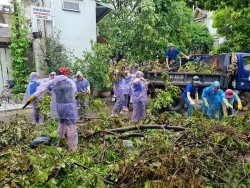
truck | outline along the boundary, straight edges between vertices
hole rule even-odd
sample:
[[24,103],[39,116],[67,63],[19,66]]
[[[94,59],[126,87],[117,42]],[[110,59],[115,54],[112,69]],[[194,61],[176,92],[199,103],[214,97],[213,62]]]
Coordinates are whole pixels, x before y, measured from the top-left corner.
[[[191,83],[194,75],[199,76],[200,80],[199,89],[199,94],[201,94],[204,87],[210,86],[214,81],[219,81],[221,85],[221,89],[225,90],[228,89],[232,89],[237,92],[241,100],[244,109],[250,109],[250,53],[238,52],[234,52],[236,53],[231,53],[211,55],[200,55],[195,57],[197,61],[202,61],[209,65],[210,64],[216,65],[217,73],[213,73],[185,72],[179,72],[157,71],[144,70],[145,77],[150,83],[148,87],[148,93],[152,95],[154,92],[155,88],[164,88],[164,83],[161,78],[163,72],[166,72],[171,80],[173,85],[178,86],[183,91],[187,84]],[[176,111],[180,110],[185,106],[184,102],[181,97],[177,100],[175,100],[174,104],[168,110]]]

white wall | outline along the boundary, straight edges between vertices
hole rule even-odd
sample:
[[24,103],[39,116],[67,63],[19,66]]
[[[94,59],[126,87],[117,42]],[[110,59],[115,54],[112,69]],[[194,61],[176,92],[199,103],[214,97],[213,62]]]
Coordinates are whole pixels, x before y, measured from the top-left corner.
[[213,20],[212,18],[213,12],[209,11],[207,11],[206,26],[207,26],[210,33],[214,38],[214,46],[217,46],[225,41],[225,39],[221,37],[218,37],[217,30],[217,29],[212,26],[213,24]]
[[46,29],[50,30],[50,28],[54,26],[57,29],[61,31],[60,36],[61,41],[65,46],[65,47],[70,49],[74,51],[74,55],[81,58],[83,50],[91,51],[91,40],[96,41],[96,5],[95,1],[91,0],[77,1],[75,2],[80,2],[80,12],[77,12],[65,10],[62,9],[62,0],[53,0],[54,4],[51,4],[52,8],[54,7],[54,17],[53,24]]
[[[96,41],[96,5],[95,1],[91,0],[69,0],[72,2],[80,2],[80,12],[76,12],[62,9],[62,0],[37,0],[36,3],[31,0],[22,0],[25,6],[25,13],[28,18],[32,20],[32,27],[30,32],[37,31],[42,31],[44,37],[44,22],[41,20],[31,19],[31,6],[42,6],[42,2],[44,2],[44,7],[52,9],[53,17],[53,21],[46,21],[46,32],[47,36],[52,35],[53,31],[60,30],[60,43],[64,44],[65,48],[71,50],[76,57],[82,57],[83,51],[91,51],[91,40]],[[38,43],[38,41],[34,43]]]

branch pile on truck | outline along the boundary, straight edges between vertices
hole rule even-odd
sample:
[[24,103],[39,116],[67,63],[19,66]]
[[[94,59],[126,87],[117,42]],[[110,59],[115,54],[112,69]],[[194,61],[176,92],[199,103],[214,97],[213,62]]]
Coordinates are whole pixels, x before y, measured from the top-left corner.
[[[215,81],[219,81],[221,85],[221,89],[225,90],[229,88],[234,90],[238,93],[240,98],[242,102],[243,108],[250,109],[250,53],[235,52],[237,53],[218,54],[216,55],[201,55],[197,56],[194,60],[198,63],[202,62],[208,65],[204,66],[204,70],[198,72],[192,71],[186,72],[184,67],[180,67],[178,72],[169,72],[165,70],[161,69],[157,70],[144,70],[145,78],[150,82],[149,87],[149,94],[153,94],[155,88],[164,88],[164,83],[161,78],[163,71],[167,73],[172,81],[173,85],[178,86],[183,90],[185,89],[186,85],[192,82],[193,76],[199,76],[200,80],[199,89],[200,90],[210,85]],[[171,110],[181,110],[184,106],[184,102],[180,99],[174,106]]]

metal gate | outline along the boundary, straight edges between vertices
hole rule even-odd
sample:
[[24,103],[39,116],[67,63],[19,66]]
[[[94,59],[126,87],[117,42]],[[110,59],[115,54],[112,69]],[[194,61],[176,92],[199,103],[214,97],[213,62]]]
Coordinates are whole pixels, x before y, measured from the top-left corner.
[[11,57],[9,53],[9,49],[7,48],[0,48],[0,94],[1,94],[4,88],[4,84],[5,85],[7,80],[12,80],[13,76],[12,78],[11,71]]

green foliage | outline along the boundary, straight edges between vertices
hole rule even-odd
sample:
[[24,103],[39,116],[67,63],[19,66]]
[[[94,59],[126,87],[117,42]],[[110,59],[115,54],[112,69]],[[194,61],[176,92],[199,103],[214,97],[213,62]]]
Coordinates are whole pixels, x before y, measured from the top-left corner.
[[209,74],[214,74],[220,72],[217,69],[216,64],[208,64],[202,61],[198,61],[200,62],[187,62],[184,66],[179,68],[178,72],[183,72],[198,73],[196,72],[200,73]]
[[151,0],[144,0],[140,1],[128,1],[124,2],[116,1],[110,1],[116,9],[110,13],[103,19],[99,22],[100,35],[106,39],[112,47],[112,52],[115,56],[122,55],[125,59],[137,61],[141,61],[153,59],[158,55],[160,58],[164,56],[167,45],[168,42],[172,42],[183,51],[185,51],[191,42],[191,32],[190,25],[192,17],[192,11],[181,1]]
[[10,54],[12,57],[12,74],[14,78],[14,80],[16,84],[12,91],[16,94],[25,92],[26,86],[28,80],[27,78],[29,74],[30,71],[26,63],[30,46],[30,39],[28,39],[28,21],[25,16],[23,11],[21,8],[20,3],[16,1],[18,0],[13,0],[14,10],[12,14],[11,29],[10,40],[11,38],[11,43],[9,46],[10,50]]
[[44,118],[45,119],[47,119],[50,115],[50,111],[51,99],[51,95],[48,93],[47,93],[41,98],[42,99],[38,101],[38,107],[40,111],[40,112]]
[[179,98],[180,96],[181,91],[179,87],[175,86],[171,83],[171,81],[166,73],[163,73],[162,75],[162,79],[164,82],[165,89],[156,89],[156,97],[152,99],[149,106],[148,113],[151,116],[153,116],[159,112],[162,108],[166,108],[170,106],[174,101],[174,100]]
[[[249,152],[250,146],[246,139],[242,139],[243,136],[250,135],[249,122],[250,124],[250,116],[247,114],[240,116],[232,116],[224,122],[207,120],[200,112],[196,112],[191,118],[187,119],[180,115],[174,114],[167,119],[173,126],[186,125],[190,128],[182,132],[174,132],[167,130],[150,130],[144,131],[144,139],[136,138],[130,138],[133,143],[133,148],[129,149],[125,147],[122,140],[116,138],[115,132],[111,136],[104,132],[97,134],[98,130],[112,127],[129,126],[125,120],[115,121],[109,120],[108,124],[103,124],[102,120],[94,120],[84,124],[78,124],[79,146],[78,151],[72,152],[66,150],[65,140],[61,140],[57,139],[56,121],[49,122],[42,126],[33,126],[22,117],[16,116],[12,119],[10,123],[0,123],[0,130],[1,135],[0,152],[0,187],[70,187],[74,188],[79,187],[105,187],[109,188],[118,187],[129,187],[133,188],[142,187],[163,187],[167,184],[170,188],[177,187],[249,187],[250,167],[249,162],[244,162]],[[53,142],[51,146],[41,146],[33,150],[29,146],[30,141],[42,134],[47,134],[52,137]],[[105,104],[98,99],[93,102],[95,111],[99,109],[106,110]],[[83,132],[87,129],[95,133],[91,137],[85,138]],[[158,123],[158,120],[151,123]]]
[[248,22],[250,18],[250,7],[245,7],[239,10],[235,10],[234,7],[221,5],[220,8],[215,13],[213,17],[214,21],[213,26],[217,28],[217,31],[220,36],[224,36],[226,38],[227,42],[224,44],[222,44],[218,51],[222,51],[227,52],[228,50],[233,51],[239,51],[248,52],[250,49],[250,32],[249,34],[250,27],[248,23]]
[[41,47],[42,52],[41,57],[45,63],[45,66],[41,67],[44,72],[47,76],[48,75],[53,71],[57,71],[59,67],[67,67],[71,68],[72,66],[73,55],[72,54],[69,50],[65,48],[63,44],[60,43],[60,33],[61,32],[57,31],[50,37],[45,38],[45,40]]
[[213,38],[209,32],[207,27],[204,25],[203,25],[196,23],[192,23],[191,28],[192,37],[191,35],[192,40],[191,43],[189,47],[190,50],[196,53],[199,52],[199,53],[203,53],[208,54],[212,48],[213,46]]
[[[250,4],[249,0],[196,0],[195,3],[198,4],[204,5],[206,10],[215,10],[219,9],[221,4],[224,4],[224,6],[232,7],[236,10],[239,10],[243,8],[248,7],[250,6]],[[192,6],[194,4],[193,0],[186,0],[184,1],[190,4],[191,2]]]
[[109,78],[109,66],[111,54],[110,46],[107,44],[103,44],[93,43],[92,41],[92,52],[84,52],[83,55],[82,59],[78,58],[75,61],[73,69],[75,72],[79,70],[83,73],[84,77],[90,82],[91,88],[95,89],[100,90],[110,87],[111,82]]

